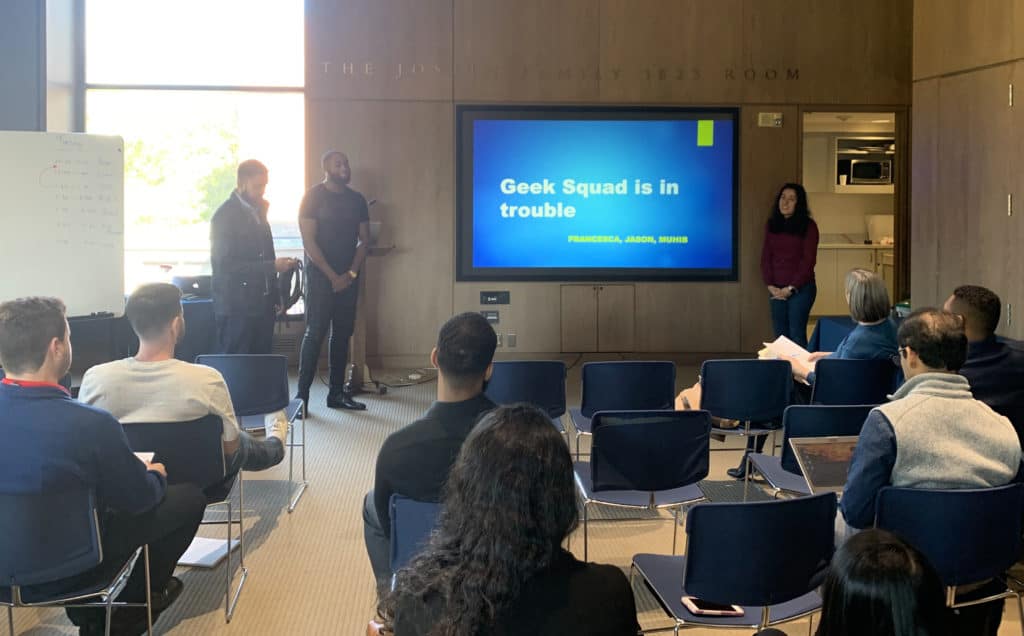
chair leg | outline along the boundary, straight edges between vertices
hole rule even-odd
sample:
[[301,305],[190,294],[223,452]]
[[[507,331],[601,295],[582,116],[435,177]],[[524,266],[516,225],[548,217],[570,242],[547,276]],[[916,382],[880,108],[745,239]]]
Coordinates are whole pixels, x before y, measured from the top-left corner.
[[[306,475],[306,443],[305,436],[307,419],[305,417],[304,406],[300,406],[303,415],[302,422],[301,441],[298,447],[301,448],[301,480],[295,493],[290,495],[290,502],[287,511],[292,514],[307,487],[308,483]],[[292,468],[294,456],[294,451],[297,446],[294,441],[295,433],[295,423],[292,423],[291,430],[291,442],[290,446],[291,450],[289,460],[289,489],[291,489],[293,483],[293,477]]]
[[749,454],[744,463],[744,483],[743,502],[747,502],[748,499],[749,485],[751,477],[751,460]]
[[584,561],[588,563],[588,504],[584,501],[583,508],[583,514],[584,536]]
[[225,562],[225,619],[228,624],[231,619],[230,605],[231,585],[231,551],[231,546],[233,523],[232,506],[230,500],[226,501],[227,519],[227,538]]
[[679,517],[680,507],[675,507],[673,510],[673,533],[672,550],[672,554],[675,555],[677,546],[677,537],[679,522]]
[[8,605],[7,612],[8,616],[9,632],[9,636],[14,636],[13,608]]
[[105,601],[105,636],[111,636],[112,607],[113,599],[112,595],[108,595]]
[[147,621],[147,632],[148,636],[153,636],[152,600],[150,561],[150,557],[149,544],[143,545],[143,552],[145,575],[145,597]]
[[244,480],[240,473],[238,482],[239,492],[239,506],[237,523],[239,527],[239,563],[240,577],[239,584],[232,597],[230,589],[232,577],[230,565],[230,557],[231,547],[230,543],[231,533],[231,527],[234,522],[231,514],[230,499],[228,503],[228,547],[226,606],[226,622],[230,623],[241,593],[247,578],[247,569],[244,563],[245,546],[244,537]]

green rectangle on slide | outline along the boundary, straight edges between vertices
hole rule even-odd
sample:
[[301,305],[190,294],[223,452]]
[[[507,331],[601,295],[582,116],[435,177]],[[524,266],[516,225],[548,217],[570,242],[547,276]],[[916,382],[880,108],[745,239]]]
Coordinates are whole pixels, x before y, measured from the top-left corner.
[[713,120],[698,120],[697,133],[697,147],[705,146],[709,147],[713,146],[714,141]]

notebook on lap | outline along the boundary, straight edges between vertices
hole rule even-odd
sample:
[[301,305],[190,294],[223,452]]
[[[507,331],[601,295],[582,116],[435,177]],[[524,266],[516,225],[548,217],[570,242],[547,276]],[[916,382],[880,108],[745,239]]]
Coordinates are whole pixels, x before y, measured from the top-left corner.
[[789,441],[805,478],[812,493],[834,492],[841,493],[845,487],[850,461],[858,439],[858,436],[833,436],[831,437],[791,438]]

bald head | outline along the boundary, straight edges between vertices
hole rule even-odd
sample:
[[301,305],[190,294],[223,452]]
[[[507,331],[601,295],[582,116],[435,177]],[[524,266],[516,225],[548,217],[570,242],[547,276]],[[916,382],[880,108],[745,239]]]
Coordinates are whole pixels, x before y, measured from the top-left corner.
[[982,341],[993,335],[998,327],[1001,310],[1001,300],[995,293],[981,286],[969,285],[957,287],[944,304],[945,310],[962,316],[964,321],[964,329],[969,341],[974,342]]
[[967,357],[967,339],[963,329],[963,322],[959,315],[933,308],[926,308],[914,312],[903,321],[898,330],[897,339],[900,349],[902,367],[907,378],[926,372],[941,372],[954,373],[960,369]]

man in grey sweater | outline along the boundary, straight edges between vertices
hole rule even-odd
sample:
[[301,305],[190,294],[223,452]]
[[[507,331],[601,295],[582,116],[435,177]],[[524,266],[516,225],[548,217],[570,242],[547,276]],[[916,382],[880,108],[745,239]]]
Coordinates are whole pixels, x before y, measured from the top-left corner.
[[960,318],[951,313],[935,309],[924,309],[914,313],[903,322],[898,331],[899,357],[906,381],[887,403],[872,410],[866,420],[851,461],[847,483],[839,506],[846,523],[856,529],[871,527],[874,522],[875,500],[880,489],[886,486],[932,489],[996,487],[1011,482],[1020,470],[1021,448],[1015,430],[1009,420],[973,397],[967,379],[957,373],[967,356],[967,341]]

